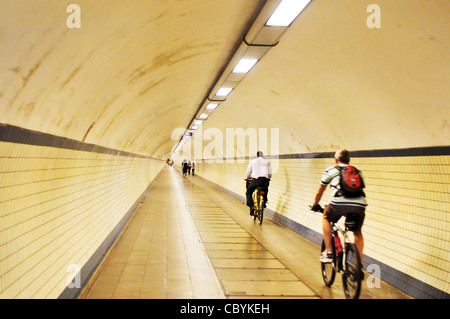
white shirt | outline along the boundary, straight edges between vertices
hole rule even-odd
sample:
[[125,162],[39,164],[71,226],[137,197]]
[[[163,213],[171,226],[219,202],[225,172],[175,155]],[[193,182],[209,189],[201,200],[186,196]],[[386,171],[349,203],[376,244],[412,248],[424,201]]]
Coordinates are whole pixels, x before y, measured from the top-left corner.
[[247,179],[251,176],[256,179],[256,178],[263,177],[270,178],[272,174],[272,170],[269,162],[261,157],[257,157],[259,158],[254,159],[249,163],[246,174],[245,178]]

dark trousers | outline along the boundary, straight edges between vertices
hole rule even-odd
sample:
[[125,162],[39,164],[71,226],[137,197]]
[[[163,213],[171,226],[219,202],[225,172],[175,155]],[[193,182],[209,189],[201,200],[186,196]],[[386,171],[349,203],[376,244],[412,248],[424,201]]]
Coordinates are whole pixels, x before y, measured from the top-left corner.
[[247,188],[246,194],[247,202],[247,206],[252,207],[253,207],[253,201],[252,196],[254,191],[259,187],[261,187],[264,191],[265,192],[263,196],[264,200],[264,202],[267,202],[268,189],[270,180],[264,177],[259,177],[258,179],[254,179],[248,183]]

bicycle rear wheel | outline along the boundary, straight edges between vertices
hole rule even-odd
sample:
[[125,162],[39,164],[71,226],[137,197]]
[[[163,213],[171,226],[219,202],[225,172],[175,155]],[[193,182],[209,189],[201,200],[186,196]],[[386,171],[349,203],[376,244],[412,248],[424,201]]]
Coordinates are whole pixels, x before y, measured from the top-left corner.
[[[321,261],[321,271],[322,277],[326,286],[329,287],[333,284],[335,279],[336,273],[336,267],[335,269],[336,261],[336,253],[335,249],[334,238],[332,237],[331,243],[332,255],[333,263],[322,263]],[[322,254],[325,250],[325,243],[326,242],[322,241],[322,245],[321,252]]]
[[347,299],[358,299],[360,294],[361,288],[361,278],[362,268],[359,251],[354,243],[348,243],[345,245],[346,249],[345,259],[343,267],[343,277],[342,275],[343,282],[344,292]]
[[253,202],[253,219],[256,220],[258,213],[259,208],[258,207],[258,203],[256,189],[252,196]]
[[259,222],[261,225],[263,221],[264,209],[264,199],[262,195],[260,193],[258,196],[258,202],[259,209],[258,216]]

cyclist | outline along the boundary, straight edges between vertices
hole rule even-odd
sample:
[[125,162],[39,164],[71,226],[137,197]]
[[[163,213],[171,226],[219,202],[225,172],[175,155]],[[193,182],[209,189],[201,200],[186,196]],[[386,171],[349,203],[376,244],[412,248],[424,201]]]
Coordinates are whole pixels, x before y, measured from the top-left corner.
[[252,175],[253,180],[248,184],[246,194],[247,204],[250,208],[250,215],[253,215],[253,204],[252,195],[257,187],[262,187],[264,190],[264,196],[263,194],[264,202],[264,207],[266,207],[268,189],[270,180],[272,176],[272,171],[271,167],[270,162],[263,158],[263,152],[259,151],[257,153],[257,158],[252,160],[249,164],[245,176],[245,180],[248,180]]
[[331,244],[332,230],[330,222],[336,223],[343,215],[352,213],[358,216],[355,227],[352,229],[354,236],[356,245],[360,254],[362,264],[363,258],[363,253],[364,241],[361,229],[365,216],[365,209],[367,205],[365,195],[351,198],[343,196],[340,192],[340,173],[339,166],[344,167],[349,165],[350,159],[349,150],[343,149],[335,152],[335,160],[336,166],[330,167],[326,169],[322,176],[320,185],[315,196],[314,204],[311,209],[318,212],[321,208],[319,204],[321,198],[327,186],[330,185],[332,196],[331,203],[325,207],[323,214],[323,235],[326,249],[319,258],[322,263],[328,263],[332,262]]

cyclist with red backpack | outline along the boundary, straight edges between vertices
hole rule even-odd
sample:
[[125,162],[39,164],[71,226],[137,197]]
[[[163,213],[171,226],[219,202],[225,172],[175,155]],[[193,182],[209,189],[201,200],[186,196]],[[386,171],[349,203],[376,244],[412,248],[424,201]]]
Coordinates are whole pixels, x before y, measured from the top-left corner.
[[319,203],[327,186],[330,185],[332,196],[330,204],[325,207],[323,214],[323,235],[326,248],[319,260],[324,263],[332,263],[332,259],[331,246],[332,230],[330,222],[336,223],[342,216],[351,214],[358,216],[352,229],[354,235],[355,243],[360,253],[362,264],[364,241],[361,229],[365,216],[365,209],[367,204],[363,188],[365,187],[361,172],[354,167],[349,165],[350,161],[349,150],[343,149],[335,152],[335,160],[336,166],[330,167],[326,169],[322,176],[320,185],[315,196],[314,205],[310,208],[315,211],[321,211],[321,207]]

